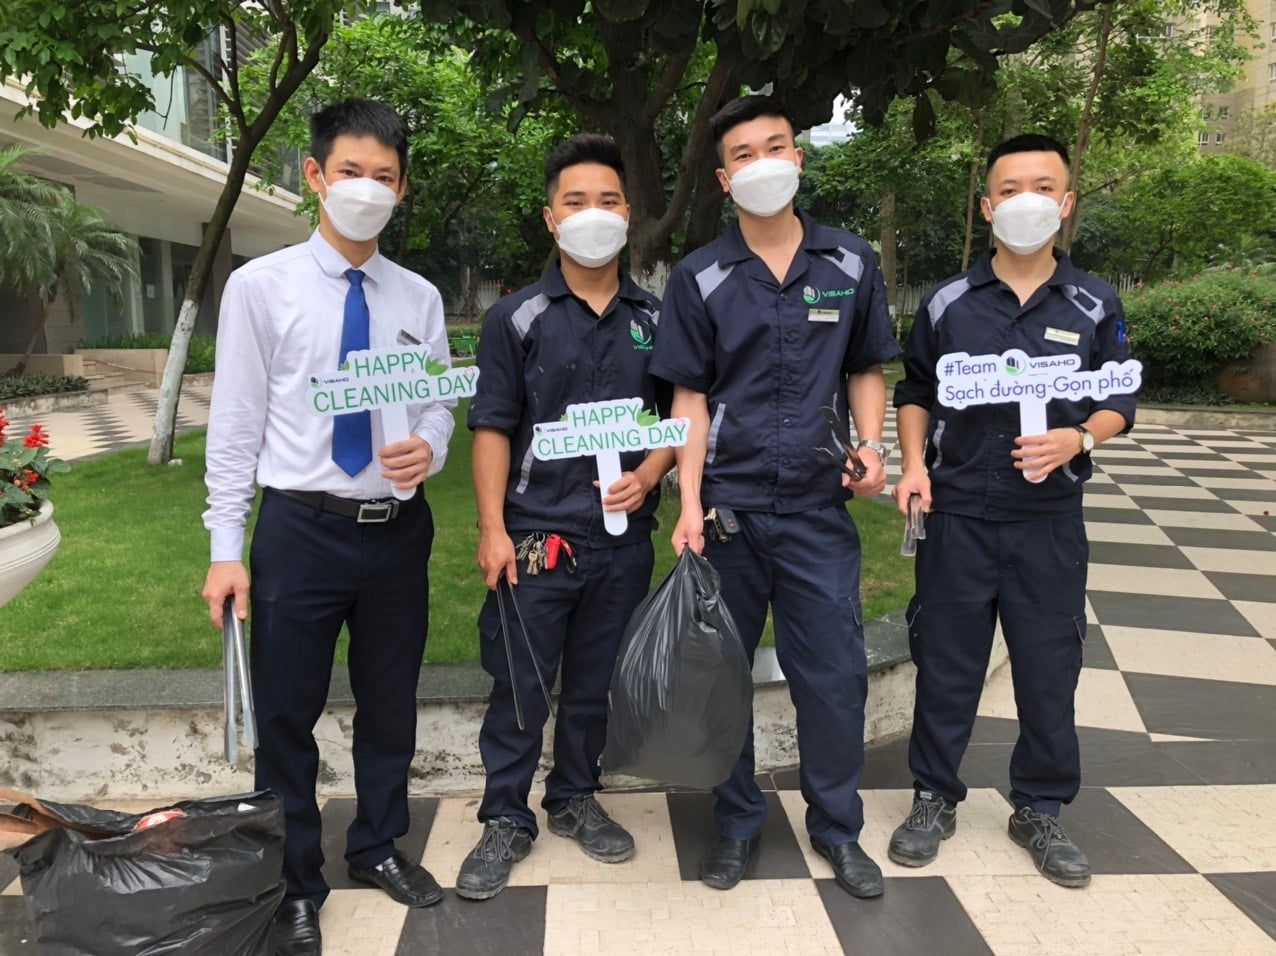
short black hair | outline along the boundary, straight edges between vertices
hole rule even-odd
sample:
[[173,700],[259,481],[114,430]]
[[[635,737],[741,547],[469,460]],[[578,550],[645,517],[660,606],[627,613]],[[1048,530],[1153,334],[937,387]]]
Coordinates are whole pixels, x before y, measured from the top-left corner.
[[985,172],[985,176],[989,173],[997,160],[1008,154],[1027,152],[1054,152],[1062,158],[1064,165],[1070,169],[1070,158],[1066,147],[1059,140],[1044,134],[1029,133],[1019,135],[1004,141],[993,148],[988,156]]
[[719,160],[723,160],[722,144],[725,134],[736,126],[760,117],[773,117],[784,119],[789,125],[791,132],[796,133],[796,128],[789,114],[777,100],[767,95],[754,94],[740,97],[726,104],[710,119],[710,131]]
[[395,149],[400,161],[400,179],[407,175],[408,131],[406,123],[398,113],[381,102],[369,99],[351,98],[327,106],[312,115],[310,122],[311,136],[310,153],[323,169],[331,153],[334,142],[341,135],[360,137],[370,136],[385,146]]
[[570,138],[556,147],[547,158],[545,166],[545,183],[547,198],[552,198],[557,189],[559,176],[564,169],[579,164],[594,163],[606,166],[615,170],[620,180],[622,190],[626,189],[626,175],[622,155],[618,146],[611,138],[593,133],[580,133]]

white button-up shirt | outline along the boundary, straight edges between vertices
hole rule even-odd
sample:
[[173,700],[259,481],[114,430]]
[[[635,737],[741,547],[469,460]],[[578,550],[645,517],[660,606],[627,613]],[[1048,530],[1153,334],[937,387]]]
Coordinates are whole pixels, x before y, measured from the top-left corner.
[[[254,495],[254,484],[290,490],[320,491],[352,499],[390,498],[392,483],[382,476],[377,450],[385,445],[379,414],[372,413],[373,462],[357,475],[349,477],[331,458],[333,419],[309,412],[307,398],[311,375],[338,368],[350,263],[315,231],[308,242],[256,259],[231,274],[222,297],[217,338],[216,368],[206,446],[207,509],[202,518],[211,535],[211,561],[241,561],[246,523]],[[440,292],[430,283],[377,253],[359,268],[367,275],[363,285],[370,316],[370,348],[400,345],[403,331],[427,347],[434,358],[451,365]],[[454,400],[407,406],[412,432],[428,442],[433,452],[430,476],[442,469],[454,424]]]

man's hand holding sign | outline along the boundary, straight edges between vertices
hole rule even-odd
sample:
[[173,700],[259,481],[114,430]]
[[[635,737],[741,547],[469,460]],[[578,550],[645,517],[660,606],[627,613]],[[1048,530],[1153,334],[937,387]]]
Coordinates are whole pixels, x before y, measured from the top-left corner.
[[394,482],[393,494],[401,500],[410,499],[428,472],[432,458],[432,450],[424,440],[411,434],[407,414],[407,405],[432,401],[470,397],[474,395],[479,372],[478,367],[450,368],[419,346],[397,346],[351,352],[338,371],[312,375],[308,404],[310,411],[316,415],[333,416],[374,409],[379,410],[386,444],[379,453],[383,476]]
[[1020,409],[1020,436],[1014,441],[1018,447],[1011,453],[1017,467],[1031,483],[1043,482],[1050,473],[1094,445],[1085,441],[1089,431],[1098,442],[1118,433],[1125,426],[1121,414],[1105,410],[1097,411],[1086,427],[1047,428],[1046,404],[1057,399],[1076,401],[1087,398],[1099,401],[1112,395],[1136,393],[1141,386],[1141,363],[1134,359],[1106,363],[1098,370],[1080,370],[1081,357],[1071,354],[1031,357],[1016,348],[999,355],[991,354],[972,356],[964,352],[949,353],[941,357],[936,366],[938,403],[958,410],[974,405],[1017,402]]

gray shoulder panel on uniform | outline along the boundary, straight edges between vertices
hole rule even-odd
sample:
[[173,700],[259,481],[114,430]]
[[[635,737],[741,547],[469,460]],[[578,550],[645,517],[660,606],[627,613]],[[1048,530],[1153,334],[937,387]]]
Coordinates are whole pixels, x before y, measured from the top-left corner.
[[970,289],[969,280],[963,276],[940,289],[933,297],[928,306],[928,310],[932,328],[937,328],[947,308]]
[[637,303],[637,308],[648,314],[652,326],[658,326],[660,313],[660,309],[646,303]]
[[858,281],[862,276],[864,269],[862,258],[844,247],[838,247],[838,255],[827,253],[821,253],[822,257],[830,261],[854,280]]
[[550,304],[550,298],[542,293],[529,299],[519,306],[510,316],[510,320],[520,337],[525,337],[536,319],[547,310]]
[[1088,291],[1074,284],[1064,284],[1062,290],[1064,295],[1076,308],[1093,321],[1097,326],[1105,316],[1105,309],[1101,300]]
[[733,265],[724,268],[716,261],[696,274],[695,279],[703,301],[707,300],[712,293],[727,279],[734,267]]

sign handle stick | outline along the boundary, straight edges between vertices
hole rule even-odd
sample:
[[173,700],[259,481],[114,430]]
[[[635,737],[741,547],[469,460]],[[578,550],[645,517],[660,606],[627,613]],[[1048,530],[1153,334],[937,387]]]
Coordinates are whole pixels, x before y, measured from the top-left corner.
[[[599,487],[600,499],[606,497],[609,488],[621,478],[622,473],[619,452],[611,451],[598,453],[596,457],[600,488]],[[627,514],[623,512],[604,512],[604,526],[608,533],[614,536],[618,536],[624,533],[628,527]]]
[[[386,446],[405,440],[411,437],[408,425],[406,405],[388,405],[379,409]],[[400,500],[410,500],[416,493],[416,487],[408,489],[393,487],[394,497]],[[376,467],[378,463],[374,461],[373,466]]]
[[[1043,435],[1047,430],[1046,401],[1020,400],[1020,428],[1022,436],[1032,436]],[[1046,475],[1036,479],[1030,477],[1026,469],[1023,473],[1026,480],[1035,484],[1045,480]]]

